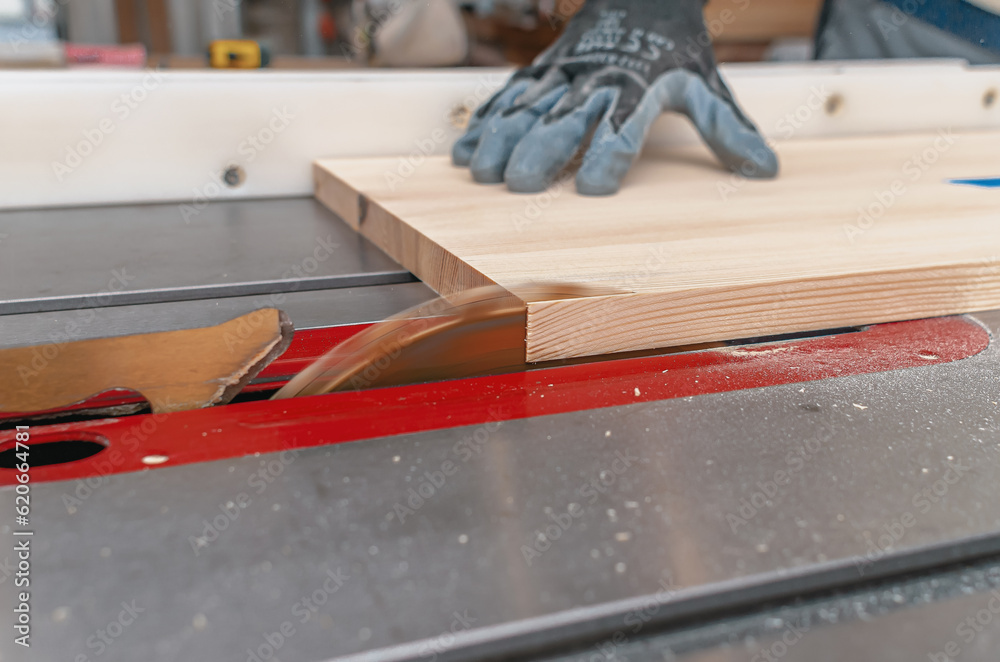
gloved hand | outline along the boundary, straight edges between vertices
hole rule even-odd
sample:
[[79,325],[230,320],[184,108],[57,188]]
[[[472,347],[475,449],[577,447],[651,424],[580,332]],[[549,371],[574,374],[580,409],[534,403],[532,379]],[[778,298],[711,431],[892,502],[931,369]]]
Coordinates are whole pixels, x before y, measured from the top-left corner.
[[778,174],[778,160],[752,123],[744,116],[719,75],[711,47],[698,45],[708,41],[702,12],[704,0],[589,0],[568,24],[562,36],[529,66],[515,73],[506,85],[475,113],[464,136],[453,146],[453,163],[469,166],[475,180],[484,184],[505,181],[510,190],[517,192],[543,191],[575,155],[592,129],[597,125],[576,176],[577,191],[586,195],[614,194],[640,150],[654,120],[665,110],[681,111],[691,119],[708,146],[725,166],[748,177],[769,178]]

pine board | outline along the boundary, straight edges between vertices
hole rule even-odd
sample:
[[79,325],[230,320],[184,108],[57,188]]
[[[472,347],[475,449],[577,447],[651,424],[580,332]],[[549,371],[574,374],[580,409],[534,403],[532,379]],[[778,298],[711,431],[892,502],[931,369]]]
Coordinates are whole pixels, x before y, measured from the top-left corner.
[[[743,181],[719,169],[701,145],[645,153],[616,196],[596,198],[577,195],[570,179],[536,195],[514,195],[502,187],[473,184],[467,170],[453,167],[446,157],[426,157],[413,168],[398,157],[322,160],[313,166],[317,198],[434,289],[444,294],[494,282],[516,293],[518,283],[563,281],[591,283],[626,289],[627,294],[527,303],[526,357],[535,361],[953,314],[1000,307],[1000,189],[953,185],[948,178],[1000,177],[1000,132],[945,132],[791,141],[778,144],[783,173],[774,181]],[[885,210],[870,222],[860,214],[868,207]]]

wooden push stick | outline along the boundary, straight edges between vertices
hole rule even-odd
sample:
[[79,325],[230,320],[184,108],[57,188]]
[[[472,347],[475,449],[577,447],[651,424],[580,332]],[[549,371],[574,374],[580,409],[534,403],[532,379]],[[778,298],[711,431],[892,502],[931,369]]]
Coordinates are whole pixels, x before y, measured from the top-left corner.
[[46,411],[81,402],[106,391],[118,388],[134,390],[146,398],[155,413],[201,408],[229,401],[262,369],[289,346],[293,331],[291,322],[283,312],[272,308],[264,308],[212,327],[78,341],[55,345],[22,347],[0,350],[0,412],[27,413]]

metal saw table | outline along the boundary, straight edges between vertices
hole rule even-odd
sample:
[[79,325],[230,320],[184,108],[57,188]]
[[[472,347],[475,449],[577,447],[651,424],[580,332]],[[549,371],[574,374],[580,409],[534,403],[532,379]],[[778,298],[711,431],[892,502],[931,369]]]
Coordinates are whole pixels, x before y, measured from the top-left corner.
[[[249,396],[229,405],[194,412],[30,423],[38,439],[106,435],[109,450],[80,461],[32,469],[32,649],[28,654],[7,635],[0,640],[0,659],[264,661],[541,659],[590,660],[995,660],[1000,642],[1000,352],[993,340],[1000,327],[1000,311],[790,338],[746,340],[724,348],[542,368],[523,373],[272,402]],[[248,202],[217,202],[186,223],[174,204],[2,212],[0,338],[4,347],[209,325],[270,304],[282,308],[310,342],[334,339],[431,297],[432,292],[307,197]],[[13,551],[7,544],[0,554],[0,603],[10,615],[15,599]],[[262,374],[255,386],[262,395],[283,376]],[[0,490],[0,511],[13,512],[14,492]],[[169,460],[144,467],[140,459],[155,451]],[[0,534],[11,540],[6,514]]]

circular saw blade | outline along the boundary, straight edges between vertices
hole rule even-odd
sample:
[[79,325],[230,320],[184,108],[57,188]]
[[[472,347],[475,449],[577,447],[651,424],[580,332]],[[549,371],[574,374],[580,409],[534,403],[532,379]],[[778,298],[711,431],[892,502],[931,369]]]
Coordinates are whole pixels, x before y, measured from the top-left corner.
[[498,286],[476,288],[447,298],[441,297],[398,314],[359,333],[331,350],[297,375],[271,397],[275,399],[493,374],[525,368],[526,301],[533,301],[625,293],[621,290],[594,286],[563,284],[530,284],[514,289],[518,295]]

